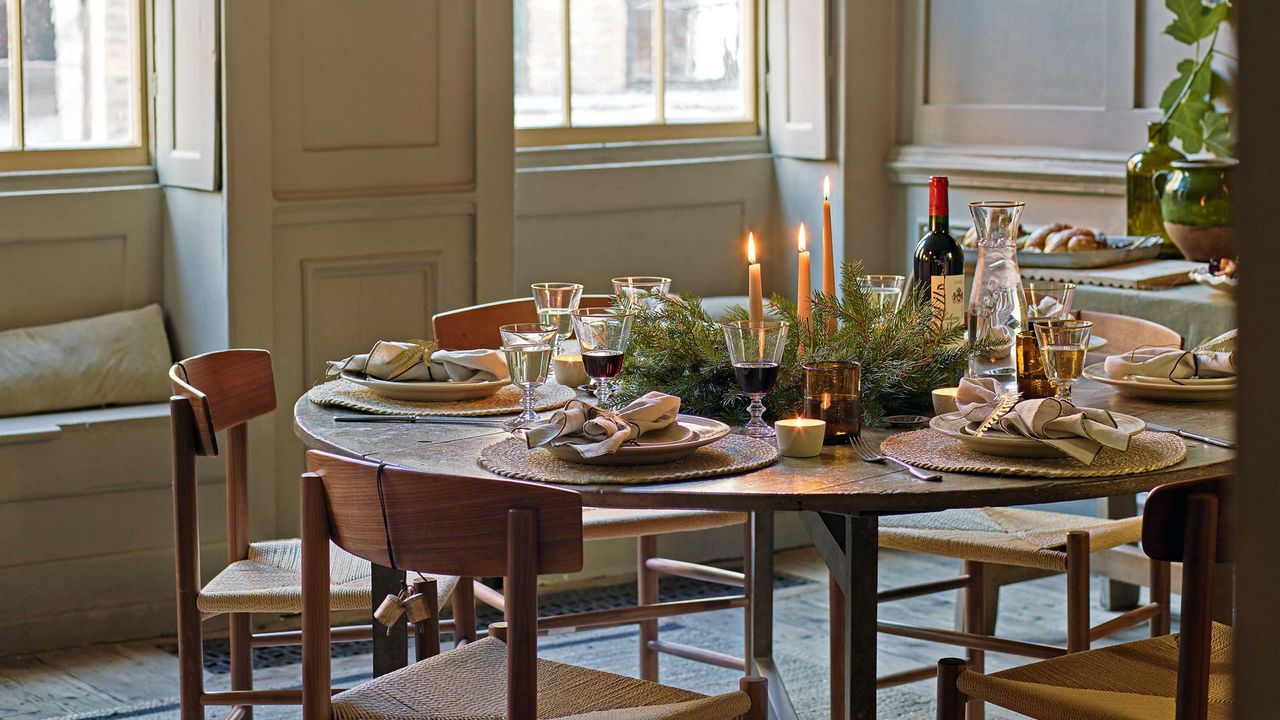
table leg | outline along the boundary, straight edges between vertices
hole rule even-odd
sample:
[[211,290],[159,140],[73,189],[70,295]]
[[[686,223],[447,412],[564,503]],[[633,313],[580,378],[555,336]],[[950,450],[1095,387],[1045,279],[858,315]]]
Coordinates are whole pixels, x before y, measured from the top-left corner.
[[407,666],[408,652],[407,624],[403,622],[397,623],[390,631],[372,618],[372,613],[388,594],[396,594],[401,591],[406,573],[373,563],[371,570],[372,604],[370,621],[373,625],[372,644],[373,676],[377,677]]
[[[1100,604],[1104,609],[1112,611],[1122,611],[1134,608],[1139,604],[1140,587],[1103,577],[1101,587]],[[1136,495],[1131,494],[1101,499],[1103,517],[1111,519],[1121,519],[1135,516],[1137,512],[1137,500]]]

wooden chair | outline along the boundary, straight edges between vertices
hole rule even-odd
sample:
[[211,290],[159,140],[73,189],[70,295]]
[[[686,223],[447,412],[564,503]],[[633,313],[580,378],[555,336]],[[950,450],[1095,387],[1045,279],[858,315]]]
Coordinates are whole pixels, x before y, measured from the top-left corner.
[[1035,718],[1046,719],[1070,718],[1224,720],[1232,717],[1231,628],[1211,622],[1210,596],[1215,562],[1230,561],[1226,513],[1222,500],[1225,483],[1222,479],[1179,483],[1158,488],[1149,495],[1144,510],[1143,548],[1154,562],[1183,562],[1181,634],[1138,641],[1039,662],[988,675],[970,669],[962,659],[943,658],[938,665],[938,720],[960,720],[967,699],[978,698]]
[[[498,328],[505,324],[538,322],[536,307],[532,299],[528,297],[500,301],[439,313],[433,316],[432,320],[435,338],[443,349],[462,350],[501,347],[501,338]],[[611,307],[615,298],[611,295],[583,295],[580,300],[580,308]]]
[[[252,634],[252,613],[290,614],[302,611],[301,545],[299,539],[250,542],[247,422],[275,410],[276,400],[270,354],[263,350],[239,350],[208,353],[178,362],[169,371],[175,395],[170,399],[171,417],[181,715],[184,720],[204,717],[203,705],[231,705],[230,717],[251,718],[253,704],[300,704],[302,691],[252,691],[252,647],[300,643],[299,631]],[[219,455],[218,433],[226,430],[226,515],[228,564],[202,587],[197,502],[196,457]],[[371,607],[370,564],[343,551],[333,552],[331,603],[335,609],[367,610]],[[224,613],[229,616],[231,692],[204,692],[202,621]],[[373,630],[367,625],[335,630],[337,640],[367,639]],[[457,578],[434,577],[436,605],[446,601]],[[424,650],[432,645],[425,638],[419,647]]]
[[[331,717],[389,718],[426,717],[504,717],[510,720],[532,720],[537,717],[646,718],[687,718],[764,720],[768,707],[764,678],[742,678],[739,691],[711,697],[614,674],[537,659],[537,579],[539,574],[575,572],[582,568],[583,538],[581,497],[572,491],[511,480],[480,480],[410,471],[310,450],[307,473],[303,475],[303,718],[325,720]],[[403,668],[333,696],[330,687],[329,623],[330,543],[368,561],[408,571],[448,572],[466,576],[503,576],[507,594],[505,622],[491,626],[490,637]]]
[[[591,627],[603,624],[639,624],[640,678],[657,682],[659,674],[659,652],[742,671],[746,666],[744,659],[660,639],[657,618],[743,606],[750,615],[745,574],[724,569],[657,557],[658,536],[741,525],[744,533],[744,558],[750,545],[745,513],[717,512],[693,510],[636,510],[587,508],[583,513],[584,539],[590,541],[635,537],[637,549],[637,587],[640,606],[596,613],[542,618],[540,627],[559,630]],[[537,320],[532,299],[513,299],[441,313],[433,317],[434,336],[443,348],[462,349],[499,346],[498,325]],[[699,600],[659,603],[659,582],[662,575],[686,577],[742,590],[740,594]],[[501,611],[504,607],[503,594],[478,582],[473,582],[475,598]],[[609,306],[612,295],[583,296],[581,307]],[[464,605],[473,585],[463,581],[453,607]],[[467,629],[457,622],[461,639],[474,640],[476,635],[466,636]]]
[[1183,339],[1177,332],[1163,325],[1144,319],[1109,313],[1083,310],[1077,312],[1078,319],[1093,322],[1092,334],[1107,339],[1107,345],[1100,351],[1108,355],[1122,354],[1140,347],[1182,347]]

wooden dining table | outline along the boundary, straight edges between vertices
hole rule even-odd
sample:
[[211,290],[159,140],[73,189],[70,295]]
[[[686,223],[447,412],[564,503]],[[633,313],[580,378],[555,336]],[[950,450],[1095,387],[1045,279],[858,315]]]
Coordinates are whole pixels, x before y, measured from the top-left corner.
[[[752,542],[746,557],[752,602],[747,641],[749,671],[769,678],[772,717],[788,719],[796,716],[773,658],[772,590],[774,514],[786,511],[797,512],[844,597],[843,656],[832,661],[844,669],[842,708],[833,708],[832,717],[873,720],[876,706],[877,576],[878,520],[881,515],[938,511],[954,508],[1023,505],[1131,495],[1174,481],[1231,476],[1234,469],[1235,451],[1188,440],[1186,460],[1163,470],[1116,477],[1068,479],[945,473],[942,482],[922,482],[891,465],[863,463],[848,446],[830,446],[814,458],[785,458],[771,466],[748,473],[708,479],[641,485],[562,485],[581,494],[584,506],[623,508],[685,508],[749,512]],[[296,432],[308,447],[438,473],[477,478],[498,477],[478,464],[481,449],[506,437],[506,432],[490,427],[436,424],[336,423],[333,416],[352,412],[315,405],[303,396],[294,407]],[[1122,412],[1165,425],[1234,440],[1234,416],[1232,402],[1177,403],[1137,400],[1118,396],[1112,388],[1084,379],[1073,388],[1076,404]],[[406,663],[407,643],[401,627],[399,635],[375,632],[374,671],[377,675]],[[387,568],[374,567],[374,601],[399,589],[401,576]],[[889,432],[868,427],[862,435],[877,445]]]

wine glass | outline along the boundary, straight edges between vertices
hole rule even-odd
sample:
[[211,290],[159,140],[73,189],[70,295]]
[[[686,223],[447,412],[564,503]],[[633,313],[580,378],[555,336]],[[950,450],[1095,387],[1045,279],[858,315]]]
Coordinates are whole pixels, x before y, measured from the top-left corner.
[[523,410],[520,414],[504,423],[503,427],[510,432],[525,428],[538,421],[539,417],[534,410],[534,398],[536,389],[546,381],[558,329],[555,325],[536,323],[518,323],[499,326],[500,333],[511,379],[522,391],[521,403]]
[[596,395],[599,407],[607,409],[610,405],[613,379],[621,373],[625,352],[628,346],[635,314],[629,310],[616,308],[582,308],[571,313],[574,331],[577,337],[586,374],[596,380]]
[[1085,357],[1093,323],[1088,321],[1056,319],[1058,320],[1039,320],[1032,324],[1037,336],[1046,376],[1058,387],[1057,399],[1070,400],[1071,384],[1081,376],[1084,365]]
[[780,364],[785,347],[788,323],[781,321],[729,321],[721,324],[738,386],[751,400],[748,410],[750,418],[744,428],[746,434],[753,438],[773,438],[776,432],[761,419],[765,410],[761,399],[774,388],[780,373]]
[[858,276],[858,283],[863,292],[869,294],[872,307],[892,311],[896,310],[899,306],[906,281],[905,276],[876,274]]
[[1043,320],[1069,319],[1072,300],[1076,287],[1074,283],[1060,282],[1030,282],[1022,284],[1028,321]]
[[532,294],[540,323],[558,327],[554,351],[559,354],[560,344],[572,334],[572,321],[569,313],[578,308],[583,291],[583,285],[575,283],[549,282],[531,283]]
[[664,301],[670,290],[672,281],[670,278],[651,276],[624,276],[611,279],[614,292],[624,307],[635,309],[642,307],[653,310]]

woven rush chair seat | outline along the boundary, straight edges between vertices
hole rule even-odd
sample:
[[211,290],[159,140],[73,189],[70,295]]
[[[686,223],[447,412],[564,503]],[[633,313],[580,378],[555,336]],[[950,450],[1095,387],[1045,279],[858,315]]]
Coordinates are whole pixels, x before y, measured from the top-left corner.
[[[1041,720],[1155,720],[1175,717],[1179,645],[1179,635],[1171,635],[1072,654],[987,675],[971,672],[962,673],[956,681],[957,687],[966,694]],[[1232,717],[1232,688],[1231,671],[1233,635],[1230,627],[1214,623],[1211,636],[1208,719],[1227,720]]]
[[[301,576],[301,540],[291,539],[250,543],[248,559],[232,563],[215,576],[201,591],[197,603],[198,610],[206,617],[224,613],[300,613],[302,609]],[[331,544],[330,552],[331,608],[335,610],[368,610],[371,606],[370,564]],[[438,603],[443,607],[457,583],[457,577],[435,576],[437,580]]]
[[583,508],[584,540],[599,540],[704,530],[742,525],[748,518],[744,513],[668,509],[652,510],[600,508]]
[[[337,720],[500,720],[507,715],[507,645],[496,638],[486,638],[383,676],[333,697],[333,717]],[[746,693],[733,692],[718,696],[709,696],[615,674],[539,659],[537,663],[538,718],[565,718],[583,716],[583,720],[728,720],[739,717],[751,707]]]
[[1142,519],[1138,517],[1115,520],[1053,512],[1013,508],[976,508],[950,510],[934,513],[882,517],[878,540],[882,547],[926,553],[965,560],[1012,565],[1062,572],[1067,570],[1066,536],[1073,531],[1089,532],[1090,551],[1094,552],[1138,541],[1141,537]]

